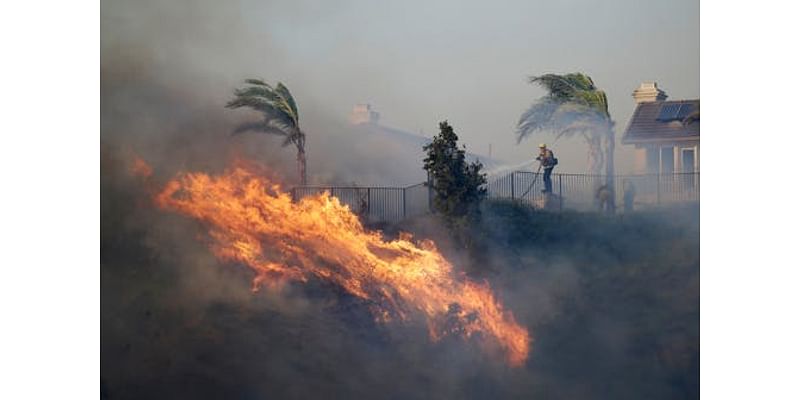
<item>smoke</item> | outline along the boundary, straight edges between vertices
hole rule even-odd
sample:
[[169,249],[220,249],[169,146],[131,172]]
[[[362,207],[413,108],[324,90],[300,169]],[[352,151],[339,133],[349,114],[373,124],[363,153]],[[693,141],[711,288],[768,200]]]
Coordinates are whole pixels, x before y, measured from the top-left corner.
[[[101,391],[103,398],[479,398],[671,398],[692,396],[694,313],[699,290],[695,269],[699,267],[695,220],[657,217],[627,222],[619,229],[612,220],[542,219],[511,207],[486,210],[482,227],[489,265],[478,264],[450,242],[440,225],[428,218],[385,229],[389,237],[401,229],[435,240],[454,264],[490,281],[501,301],[530,329],[535,341],[530,361],[523,368],[511,369],[458,337],[431,344],[423,323],[376,325],[368,309],[350,297],[317,282],[285,285],[251,293],[251,273],[243,266],[222,264],[208,251],[202,228],[193,222],[152,208],[150,186],[185,170],[220,171],[237,157],[260,162],[291,185],[295,172],[293,149],[279,147],[279,139],[256,135],[232,137],[227,133],[248,113],[223,109],[233,89],[247,76],[284,81],[300,103],[301,124],[308,135],[309,178],[313,182],[378,182],[411,180],[414,176],[392,175],[409,167],[395,160],[406,157],[349,128],[343,117],[351,104],[322,104],[314,95],[322,78],[306,80],[301,66],[284,61],[280,44],[242,9],[222,2],[103,1],[101,13]],[[150,183],[128,173],[134,155],[139,155],[154,168]],[[271,4],[248,4],[262,12],[280,12]]]
[[[229,132],[236,123],[251,116],[222,107],[241,80],[252,76],[284,81],[300,103],[301,125],[308,134],[309,181],[383,183],[409,168],[393,161],[403,157],[349,128],[336,108],[318,103],[314,96],[315,86],[301,79],[294,65],[286,65],[271,37],[256,29],[241,9],[217,2],[143,2],[104,1],[101,12],[101,327],[101,395],[108,398],[219,398],[223,397],[286,398],[376,398],[430,398],[469,397],[470,388],[494,375],[487,363],[504,371],[503,362],[488,359],[467,342],[445,340],[433,346],[422,321],[399,327],[383,328],[375,324],[367,308],[333,289],[316,283],[278,287],[252,294],[250,283],[253,277],[241,266],[220,264],[206,248],[199,226],[180,217],[159,212],[151,207],[150,186],[183,170],[219,171],[238,158],[260,162],[290,185],[294,180],[294,155],[291,148],[279,148],[280,139],[256,135],[230,137]],[[147,161],[154,170],[150,183],[128,173],[135,155]]]
[[140,155],[157,169],[169,173],[184,169],[219,170],[233,158],[240,157],[260,162],[281,174],[288,185],[295,182],[295,148],[279,146],[282,139],[260,134],[229,136],[238,122],[258,118],[257,114],[244,110],[230,110],[223,108],[235,88],[241,86],[245,78],[260,77],[270,82],[284,81],[299,104],[300,125],[307,135],[306,143],[310,184],[341,183],[367,185],[405,185],[419,182],[424,173],[414,157],[420,149],[392,146],[363,130],[353,128],[345,120],[352,104],[325,104],[314,95],[328,89],[320,86],[319,77],[303,74],[303,66],[287,62],[280,43],[271,31],[260,26],[251,15],[261,13],[293,13],[291,7],[279,7],[272,4],[234,4],[214,2],[104,1],[101,11],[101,140],[104,151],[119,152],[131,150]]
[[490,182],[496,179],[507,175],[515,171],[524,170],[531,167],[535,165],[538,161],[532,158],[533,159],[519,163],[515,165],[498,165],[492,168],[489,168],[485,171],[487,179]]
[[540,395],[547,398],[617,398],[635,394],[650,398],[692,397],[698,328],[699,233],[693,216],[684,214],[645,215],[621,221],[600,216],[539,214],[514,205],[495,203],[487,205],[479,229],[488,265],[472,259],[447,239],[447,234],[434,218],[422,218],[385,230],[390,237],[400,230],[435,239],[451,262],[479,278],[488,279],[502,301],[535,337],[531,358],[523,368],[509,369],[502,360],[485,355],[476,344],[452,337],[432,344],[422,321],[399,324],[376,324],[367,306],[321,282],[283,285],[251,293],[252,274],[243,266],[218,262],[206,246],[203,227],[177,215],[159,212],[151,206],[146,180],[123,173],[125,161],[104,157],[101,205],[102,322],[102,385],[109,398],[239,397],[272,398],[514,398]]

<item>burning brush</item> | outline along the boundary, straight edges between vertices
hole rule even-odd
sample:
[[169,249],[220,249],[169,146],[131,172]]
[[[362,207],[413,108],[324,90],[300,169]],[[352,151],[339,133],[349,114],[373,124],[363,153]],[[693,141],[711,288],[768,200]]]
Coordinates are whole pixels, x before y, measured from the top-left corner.
[[406,320],[415,312],[425,316],[431,338],[437,340],[447,335],[475,336],[489,348],[500,349],[509,365],[520,366],[527,360],[531,340],[528,331],[517,323],[510,311],[504,310],[487,283],[477,283],[456,272],[431,241],[413,242],[410,235],[401,235],[397,240],[385,241],[378,232],[365,229],[356,215],[336,198],[325,193],[295,202],[273,182],[244,168],[235,167],[218,176],[212,176],[202,173],[184,173],[169,182],[154,198],[159,207],[181,213],[203,222],[209,231],[212,252],[221,260],[239,262],[255,271],[254,287],[282,280],[306,281],[311,277],[337,285],[350,294],[368,302],[377,320],[384,322],[395,319]]

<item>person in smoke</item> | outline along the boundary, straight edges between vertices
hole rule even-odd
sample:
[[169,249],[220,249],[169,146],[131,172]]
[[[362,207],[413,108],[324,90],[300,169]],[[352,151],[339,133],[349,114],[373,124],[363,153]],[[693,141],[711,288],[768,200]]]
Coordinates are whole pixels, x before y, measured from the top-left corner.
[[552,150],[548,149],[545,144],[539,144],[539,154],[536,160],[540,161],[540,169],[544,169],[543,179],[545,188],[541,190],[544,193],[552,193],[552,183],[551,176],[553,169],[557,164],[558,162],[553,153]]
[[610,210],[610,201],[613,194],[607,185],[603,183],[597,190],[595,196],[597,203],[599,211],[601,212]]
[[627,179],[623,181],[623,192],[624,212],[633,212],[635,193],[635,188],[632,182]]

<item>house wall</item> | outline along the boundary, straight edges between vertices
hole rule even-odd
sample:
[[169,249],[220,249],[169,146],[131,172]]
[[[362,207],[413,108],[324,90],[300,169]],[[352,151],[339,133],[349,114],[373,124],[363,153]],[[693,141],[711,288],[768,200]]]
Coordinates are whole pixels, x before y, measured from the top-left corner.
[[639,147],[637,146],[634,150],[634,174],[645,174],[647,170],[647,149],[643,147]]
[[662,162],[661,161],[661,146],[654,144],[649,144],[647,145],[637,145],[635,149],[635,153],[634,174],[655,174],[661,171]]
[[[657,143],[642,145],[637,145],[635,149],[634,170],[635,174],[644,174],[667,173],[676,172],[676,173],[692,171],[692,166],[695,173],[699,172],[700,148],[699,140],[695,142],[671,142]],[[694,153],[692,165],[684,165],[683,154],[683,149],[692,149]],[[664,158],[669,156],[669,160]],[[669,171],[671,166],[672,171]]]

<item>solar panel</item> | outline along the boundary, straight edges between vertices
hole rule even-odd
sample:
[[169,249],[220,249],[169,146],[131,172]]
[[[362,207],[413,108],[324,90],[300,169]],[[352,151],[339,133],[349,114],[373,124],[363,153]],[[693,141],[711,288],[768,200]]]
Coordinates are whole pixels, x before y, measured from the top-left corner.
[[678,118],[677,116],[681,108],[681,104],[666,104],[661,107],[659,115],[657,119],[661,121],[670,121]]
[[686,103],[681,105],[676,117],[677,119],[681,119],[682,120],[688,116],[691,112],[693,112],[694,108],[693,104],[689,103]]

